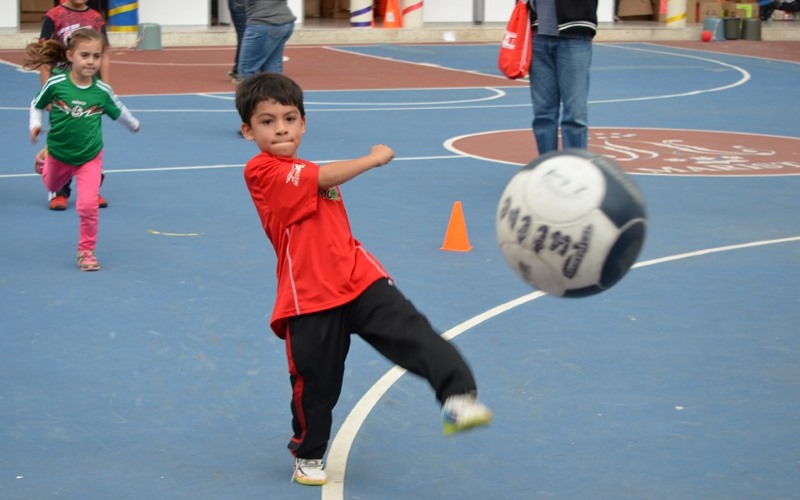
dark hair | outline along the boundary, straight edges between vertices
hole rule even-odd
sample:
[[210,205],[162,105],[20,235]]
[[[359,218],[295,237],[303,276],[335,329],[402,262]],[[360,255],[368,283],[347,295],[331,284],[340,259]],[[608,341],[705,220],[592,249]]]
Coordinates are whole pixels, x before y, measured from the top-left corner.
[[26,54],[24,64],[25,69],[35,69],[43,65],[54,66],[67,62],[67,51],[73,51],[80,42],[92,40],[104,40],[102,33],[92,29],[86,28],[80,28],[72,33],[68,38],[66,46],[59,41],[54,39],[41,40],[36,42],[29,43],[26,47]]
[[260,102],[273,100],[283,105],[296,106],[299,110],[301,117],[305,117],[305,113],[303,101],[303,91],[295,81],[281,74],[265,72],[247,78],[240,83],[235,96],[236,107],[243,123],[249,123],[252,116]]

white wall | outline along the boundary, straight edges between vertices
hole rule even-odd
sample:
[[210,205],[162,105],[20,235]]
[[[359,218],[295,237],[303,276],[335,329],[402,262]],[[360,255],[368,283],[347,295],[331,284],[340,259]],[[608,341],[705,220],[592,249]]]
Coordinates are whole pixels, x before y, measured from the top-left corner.
[[209,0],[138,0],[138,17],[140,23],[154,23],[166,26],[184,25],[189,26],[209,26],[211,7]]
[[603,23],[613,22],[614,16],[614,0],[598,0],[598,8],[597,12],[598,22]]
[[[209,26],[211,14],[211,1],[219,1],[220,12],[227,11],[227,0],[138,0],[138,18],[140,23],[155,23],[167,26]],[[0,0],[0,28],[19,28],[19,15],[20,9],[19,0]],[[289,0],[288,5],[299,21],[303,19],[303,0]]]
[[[424,22],[447,22],[472,23],[474,19],[473,14],[475,6],[475,0],[424,0],[423,11]],[[484,8],[483,17],[483,21],[487,23],[503,22],[507,22],[515,4],[516,0],[483,0]]]
[[[475,0],[424,0],[424,22],[465,22],[469,23],[473,22],[473,14],[475,6]],[[484,8],[483,21],[487,23],[506,23],[509,18],[517,0],[483,0]],[[598,0],[598,22],[612,22],[614,0]]]
[[0,28],[19,28],[19,15],[20,11],[19,4],[19,0],[0,0]]
[[[427,23],[430,22],[472,22],[473,0],[424,0],[423,9],[423,22]],[[501,0],[483,0],[487,3],[496,3]]]
[[[228,6],[228,0],[211,0],[218,3],[219,22],[225,24],[231,24],[231,18]],[[304,17],[304,4],[303,0],[289,0],[288,3],[290,9],[297,18],[296,24],[301,24]]]
[[[155,23],[167,26],[208,26],[210,22],[211,1],[218,1],[221,17],[227,12],[227,0],[138,0],[139,23]],[[472,23],[474,0],[424,0],[423,19],[426,23],[446,22],[459,23]],[[507,22],[514,5],[514,0],[484,0],[484,22]],[[0,0],[0,28],[19,28],[19,0]],[[599,0],[598,17],[599,22],[611,22],[613,18],[613,0]],[[298,23],[302,22],[304,15],[304,7],[303,0],[289,0],[289,7],[298,18]]]

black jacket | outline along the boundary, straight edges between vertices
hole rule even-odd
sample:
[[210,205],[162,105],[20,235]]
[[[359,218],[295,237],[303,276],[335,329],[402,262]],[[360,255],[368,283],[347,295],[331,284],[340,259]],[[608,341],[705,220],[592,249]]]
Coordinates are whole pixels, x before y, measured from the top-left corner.
[[[594,37],[597,30],[597,10],[598,4],[597,0],[555,0],[559,33],[565,35]],[[527,0],[530,17],[532,26],[535,32],[538,26],[538,21],[536,11],[534,5],[534,0]]]

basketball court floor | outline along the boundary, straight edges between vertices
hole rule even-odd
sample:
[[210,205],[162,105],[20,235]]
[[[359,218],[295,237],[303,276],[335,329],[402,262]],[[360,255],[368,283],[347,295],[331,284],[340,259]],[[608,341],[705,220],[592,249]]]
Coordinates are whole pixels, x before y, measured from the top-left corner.
[[[291,484],[289,386],[283,343],[267,327],[275,291],[274,258],[242,180],[242,165],[258,151],[239,136],[232,86],[225,78],[233,56],[232,47],[112,53],[112,86],[143,125],[138,135],[109,120],[104,123],[106,176],[97,252],[102,271],[82,274],[76,267],[77,218],[73,202],[65,212],[48,211],[44,189],[31,164],[39,146],[28,141],[28,105],[38,89],[38,75],[20,70],[22,51],[0,51],[0,371],[0,498],[7,499],[306,499],[586,499],[796,498],[800,487],[800,196],[799,42],[595,43],[590,101],[591,150],[611,157],[634,177],[647,202],[648,234],[639,262],[615,288],[594,297],[569,300],[546,296],[524,285],[505,264],[496,243],[493,223],[500,194],[513,173],[536,156],[528,83],[504,80],[496,69],[497,44],[289,46],[285,71],[305,88],[308,123],[301,156],[320,163],[366,154],[372,144],[387,143],[396,151],[396,160],[342,186],[355,235],[391,272],[401,290],[467,358],[478,380],[481,397],[496,412],[492,427],[444,438],[432,390],[354,338],[327,458],[330,483],[321,489]],[[472,250],[467,252],[440,251],[453,204],[461,201]]]

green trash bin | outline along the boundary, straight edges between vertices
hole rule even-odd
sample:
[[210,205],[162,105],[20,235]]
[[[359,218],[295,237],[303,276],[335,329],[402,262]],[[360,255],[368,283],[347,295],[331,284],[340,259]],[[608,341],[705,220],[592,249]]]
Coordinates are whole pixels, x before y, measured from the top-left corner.
[[737,40],[740,38],[741,20],[737,17],[726,17],[724,20],[724,31],[726,40]]
[[160,25],[152,23],[146,23],[138,25],[138,35],[137,50],[159,50],[162,48],[161,41],[161,29]]

